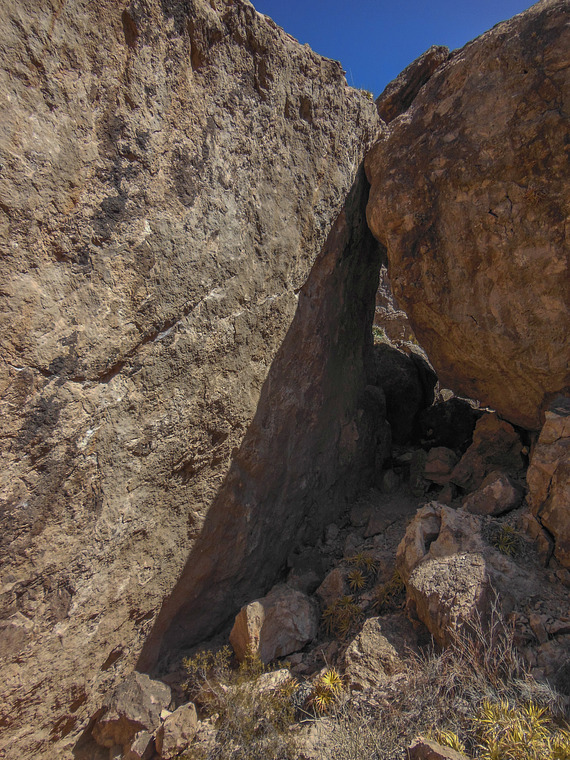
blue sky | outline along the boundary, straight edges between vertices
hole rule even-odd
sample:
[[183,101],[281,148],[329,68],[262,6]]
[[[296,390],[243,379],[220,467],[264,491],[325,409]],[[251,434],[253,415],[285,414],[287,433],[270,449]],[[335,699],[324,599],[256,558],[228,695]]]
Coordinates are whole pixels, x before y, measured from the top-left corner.
[[459,47],[498,23],[530,7],[532,2],[521,0],[351,0],[252,0],[257,10],[270,16],[290,34],[322,55],[340,61],[345,69],[348,83],[356,87],[371,90],[376,97],[398,73],[432,44],[446,45],[451,49]]

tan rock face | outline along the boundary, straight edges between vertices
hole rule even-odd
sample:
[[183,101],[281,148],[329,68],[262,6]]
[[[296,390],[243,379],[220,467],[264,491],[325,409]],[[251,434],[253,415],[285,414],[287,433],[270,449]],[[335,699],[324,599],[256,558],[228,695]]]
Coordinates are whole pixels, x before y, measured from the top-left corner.
[[529,490],[528,499],[533,512],[552,535],[555,541],[554,554],[561,564],[570,569],[570,403],[568,399],[561,398],[554,402],[546,413],[546,420],[533,452],[527,474],[527,481]]
[[569,212],[566,151],[568,98],[567,51],[570,45],[567,2],[548,0],[498,26],[453,55],[451,59],[439,67],[417,95],[408,111],[395,119],[365,161],[372,188],[367,215],[372,231],[388,250],[390,276],[395,296],[444,385],[489,405],[507,419],[529,429],[540,429],[544,399],[570,385],[567,363],[569,327],[566,222]]
[[[375,282],[362,257],[376,256],[362,224],[363,197],[344,213],[336,228],[337,247],[322,248],[379,122],[373,103],[346,86],[341,67],[301,46],[246,2],[162,2],[34,3],[9,0],[3,4],[0,143],[0,281],[0,385],[3,444],[1,473],[2,523],[0,752],[19,758],[55,755],[65,759],[105,692],[135,664],[164,598],[170,595],[216,497],[217,516],[209,519],[209,558],[194,556],[190,565],[221,605],[208,602],[190,610],[188,619],[197,621],[196,637],[214,623],[207,613],[231,615],[244,601],[266,591],[317,491],[314,525],[335,499],[329,489],[354,460],[364,439],[356,420],[362,358],[365,326],[372,318]],[[304,315],[280,364],[291,367],[285,383],[272,380],[246,449],[242,448],[271,365],[300,305]],[[278,541],[257,517],[261,502],[269,514],[286,515]],[[177,630],[178,641],[187,641],[186,619]],[[346,295],[355,288],[368,292],[362,301]],[[298,444],[313,439],[312,454]],[[187,586],[172,606],[176,613]],[[332,392],[331,421],[325,419]]]

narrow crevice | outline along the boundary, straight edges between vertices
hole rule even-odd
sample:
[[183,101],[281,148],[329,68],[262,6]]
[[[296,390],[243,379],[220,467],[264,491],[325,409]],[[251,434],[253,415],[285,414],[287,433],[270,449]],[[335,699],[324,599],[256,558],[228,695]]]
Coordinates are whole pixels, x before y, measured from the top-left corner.
[[374,427],[367,412],[365,391],[372,350],[372,327],[379,270],[384,251],[368,230],[365,214],[369,188],[362,168],[301,292],[296,313],[263,386],[257,411],[210,510],[177,584],[163,604],[136,666],[140,670],[156,670],[160,658],[203,640],[230,620],[244,603],[265,593],[275,582],[293,548],[316,540],[324,525],[336,519],[356,493],[372,481],[374,473]]

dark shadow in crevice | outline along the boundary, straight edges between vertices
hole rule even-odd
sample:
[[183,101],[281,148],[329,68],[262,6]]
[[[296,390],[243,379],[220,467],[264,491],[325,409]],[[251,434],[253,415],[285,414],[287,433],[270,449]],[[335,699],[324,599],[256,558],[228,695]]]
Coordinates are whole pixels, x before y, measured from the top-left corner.
[[160,659],[203,640],[227,623],[243,604],[264,594],[275,581],[293,547],[316,540],[324,525],[334,520],[357,491],[371,483],[374,468],[376,419],[366,409],[365,390],[372,346],[372,326],[380,263],[385,253],[367,228],[365,213],[369,187],[362,168],[299,296],[296,314],[263,385],[258,408],[223,483],[208,512],[204,525],[174,590],[166,597],[137,664],[138,671],[157,671]]

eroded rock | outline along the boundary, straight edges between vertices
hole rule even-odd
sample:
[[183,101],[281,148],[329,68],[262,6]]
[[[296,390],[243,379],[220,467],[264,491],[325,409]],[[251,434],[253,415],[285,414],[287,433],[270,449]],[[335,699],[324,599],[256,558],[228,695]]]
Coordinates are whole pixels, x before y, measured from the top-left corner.
[[[270,588],[307,510],[316,516],[308,532],[320,530],[321,512],[342,508],[342,497],[324,493],[349,468],[363,438],[355,420],[364,378],[362,351],[372,317],[379,253],[364,221],[365,196],[342,209],[362,158],[380,123],[373,102],[347,86],[341,65],[312,53],[245,1],[66,2],[60,7],[6,0],[0,34],[2,51],[0,222],[2,299],[0,387],[3,432],[11,444],[2,451],[2,563],[7,577],[0,613],[10,632],[3,643],[0,752],[17,759],[50,755],[66,758],[107,691],[135,666],[163,602],[167,602],[206,521],[215,534],[191,562],[216,600],[201,598],[175,630],[176,645],[202,637],[245,602]],[[253,424],[268,373],[299,308],[304,315],[293,329],[294,352],[284,356]],[[325,408],[335,428],[316,436],[335,445],[334,465],[318,443],[318,458],[301,449],[314,427],[328,426]],[[183,602],[178,596],[165,613],[142,668],[157,657],[161,639]],[[233,463],[219,515],[206,518]],[[245,545],[257,572],[248,567],[241,548]],[[334,241],[323,247],[336,218]],[[200,584],[184,579],[184,593]],[[224,512],[232,525],[218,528]],[[274,524],[280,540],[269,537]]]
[[508,473],[519,473],[523,467],[521,439],[511,424],[501,419],[495,414],[488,413],[480,417],[476,424],[473,434],[473,441],[452,472],[450,478],[452,482],[469,492],[479,488],[488,474],[495,470],[502,470]]
[[432,46],[403,70],[396,79],[389,83],[385,89],[376,100],[376,105],[380,116],[385,122],[389,122],[408,109],[416,96],[433,74],[449,57],[449,50],[446,46]]
[[182,705],[166,718],[157,733],[156,742],[157,750],[160,756],[165,760],[170,760],[178,756],[187,748],[194,738],[198,729],[198,721],[196,709],[192,702]]
[[495,516],[503,514],[519,506],[523,497],[523,491],[506,474],[499,471],[490,473],[483,481],[480,487],[466,498],[463,503],[463,507],[468,511],[474,514]]
[[161,713],[169,705],[171,697],[170,688],[164,683],[150,679],[147,675],[134,672],[107,697],[104,711],[93,726],[92,734],[97,743],[105,747],[129,745],[137,733],[145,731],[151,733],[159,726]]
[[[388,678],[403,670],[403,662],[396,646],[403,651],[406,643],[410,643],[411,638],[409,630],[403,636],[401,631],[396,628],[383,618],[369,618],[365,622],[360,633],[348,646],[342,660],[345,680],[349,688],[361,691],[368,688],[375,687],[386,682]],[[406,627],[405,622],[400,627]]]
[[297,651],[314,639],[317,633],[319,618],[317,608],[314,602],[304,594],[285,585],[275,586],[266,597],[254,601],[243,607],[237,616],[230,635],[230,642],[239,661],[243,660],[248,653],[258,654],[264,663],[271,661]]
[[421,737],[413,742],[408,748],[408,756],[409,760],[468,760],[466,755],[451,748],[442,746],[432,740]]
[[554,553],[559,562],[570,569],[570,401],[566,398],[560,398],[551,405],[545,416],[545,422],[533,452],[527,473],[527,482],[529,490],[528,499],[533,512],[554,537],[555,544]]
[[388,250],[390,276],[396,298],[444,386],[489,405],[510,421],[533,431],[541,428],[541,410],[548,396],[561,391],[570,384],[567,362],[569,329],[566,223],[569,199],[566,150],[567,124],[563,103],[567,102],[567,50],[570,44],[566,2],[562,0],[548,0],[497,26],[460,50],[438,68],[415,97],[409,109],[391,122],[390,127],[366,157],[366,171],[372,186],[367,215],[371,229]]

